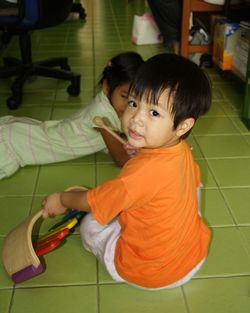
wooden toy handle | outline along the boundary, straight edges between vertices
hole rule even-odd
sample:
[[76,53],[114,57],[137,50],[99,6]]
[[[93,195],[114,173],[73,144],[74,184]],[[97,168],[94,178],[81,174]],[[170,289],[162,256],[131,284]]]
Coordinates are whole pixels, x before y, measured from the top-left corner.
[[115,138],[120,142],[123,144],[126,144],[127,142],[121,138],[118,134],[111,130],[105,123],[104,119],[102,117],[98,116],[97,116],[93,119],[93,123],[94,123],[96,127],[105,129],[108,132]]
[[31,265],[37,268],[40,264],[40,261],[34,250],[32,242],[32,231],[33,227],[36,222],[42,215],[42,210],[39,210],[26,218],[23,222],[18,225],[10,232],[8,234],[4,241],[3,248],[3,254],[2,254],[4,266],[7,272],[10,276],[15,273]]

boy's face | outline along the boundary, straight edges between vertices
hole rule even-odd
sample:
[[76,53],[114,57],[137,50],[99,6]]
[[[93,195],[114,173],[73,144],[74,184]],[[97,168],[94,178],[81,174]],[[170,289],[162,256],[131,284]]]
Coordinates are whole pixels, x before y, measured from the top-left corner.
[[173,116],[169,113],[169,108],[172,104],[167,102],[172,100],[168,98],[168,92],[164,91],[159,98],[158,105],[147,103],[144,98],[140,101],[132,97],[129,97],[128,104],[122,118],[123,128],[128,140],[129,144],[137,148],[154,148],[167,147],[175,145],[179,142],[180,138],[178,131],[173,129]]
[[116,87],[112,93],[110,97],[110,100],[118,116],[118,117],[122,117],[123,114],[127,106],[128,102],[128,95],[129,85],[127,82]]

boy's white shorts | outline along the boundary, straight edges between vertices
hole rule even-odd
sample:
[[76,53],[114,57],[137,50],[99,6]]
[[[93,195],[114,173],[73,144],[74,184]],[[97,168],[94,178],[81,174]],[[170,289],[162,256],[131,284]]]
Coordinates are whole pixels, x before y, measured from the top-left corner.
[[117,219],[115,219],[107,225],[102,225],[97,222],[93,217],[91,213],[88,213],[83,219],[80,226],[80,232],[83,245],[86,250],[93,253],[97,258],[106,268],[106,269],[113,279],[118,282],[125,282],[136,287],[143,289],[152,290],[156,290],[172,288],[177,287],[185,283],[193,277],[199,270],[202,266],[206,259],[204,259],[200,262],[184,277],[178,281],[170,285],[159,288],[145,288],[126,281],[122,278],[120,276],[116,270],[114,262],[114,257],[115,253],[116,243],[120,235],[120,231],[121,227]]

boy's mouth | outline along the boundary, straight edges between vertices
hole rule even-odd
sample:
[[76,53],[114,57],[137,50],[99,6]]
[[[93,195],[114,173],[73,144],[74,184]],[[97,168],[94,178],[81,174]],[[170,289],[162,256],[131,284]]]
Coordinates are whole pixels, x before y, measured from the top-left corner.
[[144,137],[141,135],[137,132],[135,130],[129,129],[128,132],[129,137],[135,140],[140,140]]

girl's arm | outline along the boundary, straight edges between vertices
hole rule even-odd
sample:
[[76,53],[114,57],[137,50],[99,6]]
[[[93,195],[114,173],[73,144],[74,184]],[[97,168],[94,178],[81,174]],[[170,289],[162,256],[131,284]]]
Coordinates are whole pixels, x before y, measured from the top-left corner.
[[117,166],[122,167],[131,157],[127,152],[123,144],[120,142],[114,137],[106,130],[103,128],[99,128],[98,130],[101,134],[106,145],[112,158]]
[[74,209],[81,211],[90,212],[90,207],[87,201],[87,191],[71,191],[67,192],[60,192],[51,194],[44,199],[42,203],[43,214],[42,212],[43,219],[44,218],[46,218],[50,216],[54,216],[64,214],[69,208]]

